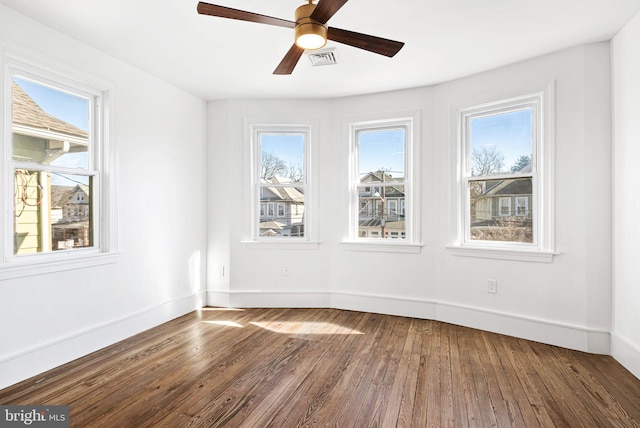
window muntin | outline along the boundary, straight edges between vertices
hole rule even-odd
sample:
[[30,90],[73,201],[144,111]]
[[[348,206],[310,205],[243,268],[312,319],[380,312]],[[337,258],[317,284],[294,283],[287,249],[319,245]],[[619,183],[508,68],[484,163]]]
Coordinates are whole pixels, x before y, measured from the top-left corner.
[[254,131],[255,149],[255,202],[260,206],[259,215],[254,217],[254,239],[260,240],[297,239],[307,240],[305,206],[309,191],[307,168],[308,146],[308,129],[295,127],[291,128],[287,127],[256,127]]
[[462,112],[463,163],[462,167],[463,203],[463,244],[492,246],[535,247],[539,246],[538,229],[540,191],[539,186],[539,150],[541,96],[538,95],[476,108],[472,108]]
[[410,224],[414,217],[405,208],[413,203],[411,195],[413,171],[412,167],[413,141],[413,120],[411,118],[357,123],[351,125],[353,160],[351,184],[352,204],[352,239],[362,242],[414,241],[415,225]]
[[12,224],[13,238],[7,253],[19,257],[24,255],[93,248],[98,246],[98,223],[96,219],[97,183],[99,179],[99,172],[95,165],[97,158],[94,152],[97,145],[94,130],[96,126],[95,111],[99,101],[99,95],[16,70],[11,70],[10,77],[12,102],[10,111],[11,135],[9,166],[14,193],[11,201],[13,218]]

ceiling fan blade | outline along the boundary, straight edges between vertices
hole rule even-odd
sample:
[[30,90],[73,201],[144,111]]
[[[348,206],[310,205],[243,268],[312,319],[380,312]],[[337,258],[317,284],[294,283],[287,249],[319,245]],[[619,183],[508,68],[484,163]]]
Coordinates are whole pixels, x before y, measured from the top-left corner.
[[330,40],[362,49],[375,53],[389,57],[393,57],[404,45],[404,43],[392,40],[336,28],[329,27],[327,37]]
[[325,24],[348,0],[319,0],[317,5],[311,15],[310,18],[323,24]]
[[301,48],[294,44],[292,46],[272,74],[279,75],[286,75],[291,74],[298,62],[304,51],[305,50]]
[[295,28],[295,22],[259,14],[207,3],[199,2],[197,6],[197,12],[200,14],[252,22],[253,22],[290,28]]

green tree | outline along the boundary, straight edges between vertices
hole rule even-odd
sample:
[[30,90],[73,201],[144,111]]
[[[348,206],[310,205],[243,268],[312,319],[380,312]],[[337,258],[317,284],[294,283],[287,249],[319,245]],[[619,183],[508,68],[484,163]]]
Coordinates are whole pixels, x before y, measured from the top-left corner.
[[511,167],[511,172],[519,172],[523,170],[525,168],[530,165],[532,160],[530,155],[521,155]]

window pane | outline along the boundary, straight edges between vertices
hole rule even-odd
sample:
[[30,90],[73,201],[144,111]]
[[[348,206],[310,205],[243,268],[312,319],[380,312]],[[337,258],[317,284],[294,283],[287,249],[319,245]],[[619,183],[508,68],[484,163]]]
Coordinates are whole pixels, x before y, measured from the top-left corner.
[[405,128],[397,128],[395,129],[363,130],[357,131],[358,155],[358,168],[359,178],[361,182],[373,181],[403,181],[405,174]]
[[520,178],[518,179],[492,180],[479,180],[469,181],[468,189],[470,204],[470,240],[476,240],[531,243],[533,239],[533,229],[532,214],[530,210],[532,194],[532,178]]
[[65,175],[52,172],[15,169],[14,239],[14,254],[39,253],[67,249],[93,246],[92,203],[92,177],[78,175]]
[[266,133],[260,133],[260,177],[263,179],[270,179],[274,177],[286,178],[294,182],[303,182],[305,177],[304,164],[304,160],[305,136],[302,134]]
[[406,237],[405,215],[405,189],[404,185],[380,185],[376,186],[360,185],[358,190],[359,196],[358,204],[359,208],[358,219],[358,237],[363,238],[380,238],[403,239]]
[[527,108],[520,110],[486,116],[472,117],[469,121],[469,137],[471,152],[470,168],[472,176],[479,176],[503,173],[526,173],[532,171],[532,108]]
[[259,201],[258,236],[265,239],[274,238],[305,237],[305,204],[306,180],[305,163],[306,133],[284,132],[258,132],[259,168],[260,180],[257,185]]
[[89,169],[88,146],[89,100],[27,80],[14,76],[12,82],[13,161],[18,161],[74,168]]
[[[262,237],[304,237],[304,191],[303,187],[284,186],[276,184],[272,186],[266,185],[260,186],[260,205],[259,234]],[[275,176],[272,180],[277,183]]]

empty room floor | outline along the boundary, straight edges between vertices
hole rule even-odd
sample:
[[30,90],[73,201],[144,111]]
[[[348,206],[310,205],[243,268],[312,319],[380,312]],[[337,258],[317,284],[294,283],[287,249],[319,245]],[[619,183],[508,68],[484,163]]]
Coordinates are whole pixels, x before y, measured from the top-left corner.
[[0,391],[0,404],[69,405],[71,427],[287,427],[310,426],[357,427],[495,426],[560,427],[640,427],[640,381],[609,356],[594,355],[430,320],[330,309],[246,309],[204,308]]

